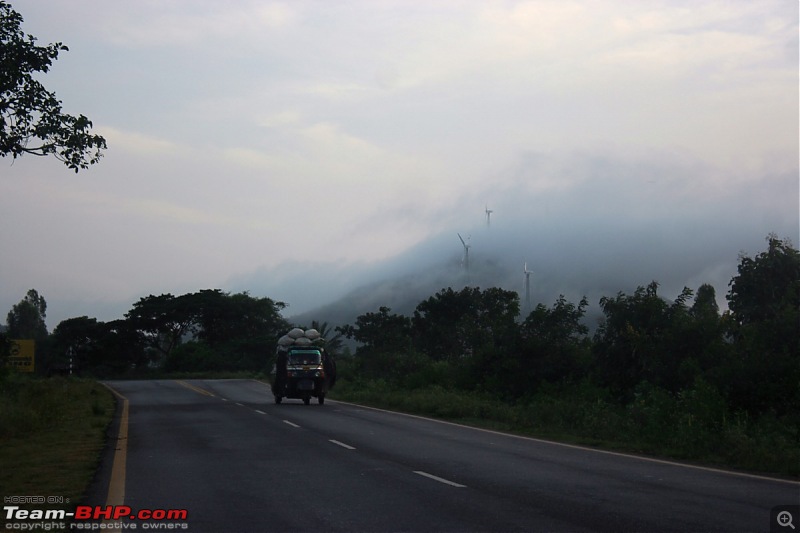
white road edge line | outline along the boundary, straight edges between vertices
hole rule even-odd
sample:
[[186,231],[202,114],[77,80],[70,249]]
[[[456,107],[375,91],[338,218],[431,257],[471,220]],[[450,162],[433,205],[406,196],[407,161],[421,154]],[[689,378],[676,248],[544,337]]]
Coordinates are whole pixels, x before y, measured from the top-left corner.
[[796,485],[800,486],[800,482],[794,480],[723,469],[690,464],[640,455],[588,447],[539,438],[525,436],[451,422],[432,418],[379,408],[338,400],[331,400],[326,403],[347,405],[374,411],[388,413],[394,415],[423,420],[440,424],[454,426],[515,439],[523,440],[596,453],[621,457],[648,462],[710,472],[720,474]]
[[414,471],[414,473],[431,479],[439,482],[445,484],[453,486],[459,488],[466,488],[466,486],[458,483],[453,482],[425,472],[423,471]]
[[244,407],[244,405],[238,402],[236,402],[235,405]]
[[267,413],[264,412],[259,410],[255,410],[256,413],[264,415],[265,414]]
[[300,426],[287,420],[283,420],[283,422],[293,427],[297,428],[301,427]]
[[356,450],[354,449],[356,448],[336,440],[330,439],[329,438],[329,442],[350,450]]

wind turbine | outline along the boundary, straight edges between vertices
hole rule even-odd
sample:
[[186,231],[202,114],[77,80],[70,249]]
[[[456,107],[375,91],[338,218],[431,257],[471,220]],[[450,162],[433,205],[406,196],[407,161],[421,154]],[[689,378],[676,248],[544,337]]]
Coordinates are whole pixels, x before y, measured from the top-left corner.
[[492,212],[493,214],[493,210],[488,209],[488,203],[485,208],[486,218],[486,223],[488,228],[490,225],[490,216]]
[[525,262],[523,271],[524,275],[525,297],[525,301],[526,310],[529,314],[531,310],[530,299],[530,275],[532,272],[527,269],[527,262]]
[[469,271],[469,248],[472,246],[466,242],[461,236],[458,232],[458,236],[464,248],[464,258],[463,256],[462,264],[468,277]]

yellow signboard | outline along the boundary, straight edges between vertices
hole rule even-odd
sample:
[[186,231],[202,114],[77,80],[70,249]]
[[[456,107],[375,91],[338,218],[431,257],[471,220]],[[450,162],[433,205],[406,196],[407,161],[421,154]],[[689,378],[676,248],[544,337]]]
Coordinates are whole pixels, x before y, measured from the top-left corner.
[[7,366],[11,366],[20,372],[25,372],[30,373],[34,372],[35,341],[30,339],[26,340],[12,340],[11,353],[7,360]]

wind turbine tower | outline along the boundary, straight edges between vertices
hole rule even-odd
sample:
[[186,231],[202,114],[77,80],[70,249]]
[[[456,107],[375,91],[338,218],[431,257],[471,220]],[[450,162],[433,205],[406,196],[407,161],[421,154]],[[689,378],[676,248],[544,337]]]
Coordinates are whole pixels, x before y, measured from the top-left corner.
[[493,210],[488,209],[488,203],[485,208],[486,218],[486,223],[488,228],[490,225],[490,217],[493,212]]
[[525,262],[523,271],[524,275],[525,299],[525,308],[527,313],[531,313],[530,290],[530,276],[531,272],[527,268],[527,262]]
[[469,275],[469,250],[471,245],[464,241],[459,232],[458,236],[464,248],[464,254],[462,262],[463,267],[466,274]]

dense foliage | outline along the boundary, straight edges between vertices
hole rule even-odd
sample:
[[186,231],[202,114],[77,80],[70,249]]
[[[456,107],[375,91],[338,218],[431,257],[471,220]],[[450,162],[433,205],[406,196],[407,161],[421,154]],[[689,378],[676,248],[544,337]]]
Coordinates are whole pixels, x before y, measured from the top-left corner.
[[47,73],[61,51],[69,50],[61,42],[38,47],[35,36],[25,34],[21,28],[22,18],[7,2],[0,1],[0,156],[16,158],[24,154],[44,156],[52,155],[76,172],[98,162],[107,143],[102,136],[89,134],[93,122],[83,115],[76,117],[63,112],[61,102],[38,81],[38,73]]
[[268,366],[268,354],[274,353],[276,340],[291,327],[280,313],[286,304],[266,298],[255,298],[246,293],[230,294],[216,289],[176,296],[171,294],[151,295],[137,301],[123,319],[106,322],[84,316],[64,320],[48,335],[44,325],[45,301],[34,289],[9,313],[7,339],[32,338],[37,340],[37,368],[39,373],[48,374],[70,373],[100,377],[139,375],[155,372],[262,371]]
[[[521,323],[517,322],[518,294],[498,289],[446,289],[419,304],[412,317],[397,315],[387,308],[357,317],[356,323],[339,330],[361,344],[354,357],[339,366],[347,397],[383,398],[386,405],[413,409],[426,398],[449,398],[449,407],[428,406],[436,412],[463,403],[461,393],[508,406],[526,406],[522,412],[532,412],[527,428],[544,425],[599,438],[626,435],[646,449],[654,443],[691,455],[701,446],[707,455],[727,446],[725,453],[752,457],[752,443],[761,439],[784,443],[787,450],[795,449],[800,433],[800,256],[790,243],[770,235],[767,250],[753,258],[743,255],[727,296],[729,309],[720,315],[714,288],[706,283],[694,291],[686,287],[670,301],[658,293],[658,282],[599,300],[603,318],[592,336],[583,319],[588,302],[570,303],[562,295],[550,308],[540,303]],[[482,418],[482,409],[468,408],[464,417]],[[547,420],[560,411],[568,418]]]

